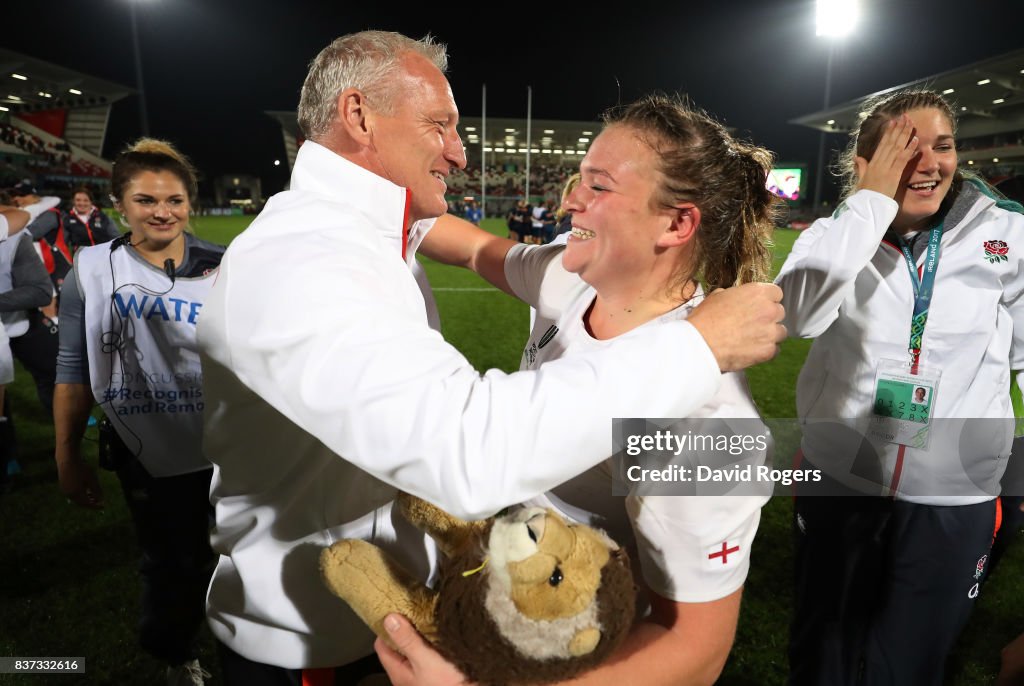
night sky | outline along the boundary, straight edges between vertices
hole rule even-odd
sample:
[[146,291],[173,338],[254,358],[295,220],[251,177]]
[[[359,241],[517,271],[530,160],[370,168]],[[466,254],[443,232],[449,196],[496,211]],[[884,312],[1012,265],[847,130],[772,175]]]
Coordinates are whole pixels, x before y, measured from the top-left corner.
[[[285,166],[275,169],[272,160],[285,157],[278,126],[263,110],[294,110],[309,59],[336,36],[365,28],[395,30],[417,37],[429,32],[448,44],[451,57],[450,79],[463,116],[481,115],[481,84],[487,83],[489,116],[526,117],[526,86],[532,86],[534,118],[594,120],[602,109],[653,90],[684,93],[742,135],[775,151],[781,161],[814,164],[818,133],[787,123],[790,119],[822,108],[827,41],[814,35],[814,3],[809,0],[727,0],[648,4],[637,2],[611,3],[617,10],[596,10],[597,3],[422,3],[413,11],[401,4],[270,0],[139,0],[138,23],[151,134],[177,142],[208,178],[223,173],[255,173],[263,176],[265,193],[278,190],[286,180]],[[1019,0],[862,0],[862,19],[856,33],[838,44],[832,75],[832,103],[838,103],[1022,47]],[[3,9],[3,47],[129,86],[135,86],[128,0],[34,0]],[[131,98],[114,105],[105,153],[108,158],[140,133],[136,100]]]

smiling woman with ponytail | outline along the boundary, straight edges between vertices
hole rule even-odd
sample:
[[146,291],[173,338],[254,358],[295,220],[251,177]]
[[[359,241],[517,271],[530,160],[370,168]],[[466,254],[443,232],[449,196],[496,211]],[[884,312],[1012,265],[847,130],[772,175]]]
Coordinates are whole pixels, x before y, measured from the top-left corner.
[[[721,124],[683,101],[665,96],[651,96],[605,113],[605,129],[596,137],[580,166],[581,181],[563,199],[562,209],[573,217],[567,245],[527,246],[473,232],[453,241],[448,232],[473,231],[453,217],[440,217],[420,250],[429,257],[450,263],[468,264],[495,285],[537,308],[537,319],[524,352],[521,369],[543,369],[546,362],[609,346],[612,340],[638,328],[691,317],[711,290],[766,281],[771,263],[770,243],[778,200],[765,186],[773,156],[766,150],[734,139]],[[752,544],[767,495],[724,495],[712,497],[643,497],[636,490],[624,498],[612,496],[612,470],[606,462],[576,477],[529,504],[552,507],[571,518],[598,523],[637,557],[651,611],[634,629],[622,653],[578,681],[664,683],[714,683],[730,651]],[[725,373],[712,400],[695,411],[690,418],[738,419],[745,432],[764,431],[742,373]],[[767,451],[754,448],[735,458],[745,464],[763,465]],[[665,378],[664,382],[688,394],[687,379]],[[573,407],[565,407],[566,431],[572,431]]]

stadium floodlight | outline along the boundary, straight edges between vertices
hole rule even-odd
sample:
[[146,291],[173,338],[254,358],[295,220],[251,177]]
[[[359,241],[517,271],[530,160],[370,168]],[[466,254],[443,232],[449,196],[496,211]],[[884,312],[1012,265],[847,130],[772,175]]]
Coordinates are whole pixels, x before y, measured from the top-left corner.
[[848,35],[855,29],[859,16],[859,3],[855,0],[817,0],[816,7],[816,36],[840,37]]
[[17,73],[13,73],[11,74],[12,78],[19,80],[26,81],[29,79],[25,76]]
[[145,4],[145,0],[129,0],[130,18],[134,63],[136,78],[136,86],[139,98],[139,116],[141,133],[145,136],[149,136],[149,128],[141,56],[136,15],[136,4]]
[[75,88],[70,88],[69,87],[68,92],[74,95],[82,95],[82,91],[79,90]]
[[273,166],[280,166],[281,162],[279,159],[275,159],[273,164],[275,165]]
[[[860,13],[858,0],[816,0],[816,35],[830,37],[825,72],[825,82],[823,104],[823,110],[827,110],[830,102],[832,64],[835,52],[836,39],[849,35],[856,27]],[[813,207],[816,212],[820,205],[824,178],[826,130],[822,129],[819,138],[819,146],[813,202]]]

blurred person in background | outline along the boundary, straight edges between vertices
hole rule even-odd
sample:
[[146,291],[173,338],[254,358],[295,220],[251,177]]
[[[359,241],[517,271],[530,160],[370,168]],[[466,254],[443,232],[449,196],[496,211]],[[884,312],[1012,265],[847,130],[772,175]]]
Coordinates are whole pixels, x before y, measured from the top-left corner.
[[509,231],[508,238],[513,241],[520,242],[524,242],[530,230],[530,211],[525,199],[519,199],[508,214],[506,219]]
[[83,185],[74,190],[72,197],[72,207],[65,212],[65,223],[73,249],[106,242],[115,239],[120,235],[120,231],[112,219],[105,213],[95,206],[91,190]]
[[556,228],[555,237],[552,242],[561,244],[566,242],[568,237],[567,234],[572,230],[572,214],[568,209],[566,205],[567,198],[575,189],[581,181],[581,177],[578,172],[571,175],[567,180],[562,190],[560,204],[555,213]]
[[[43,309],[46,316],[55,322],[57,315],[56,309],[59,295],[64,279],[72,264],[74,249],[65,228],[64,213],[56,206],[40,214],[28,225],[27,230],[33,237],[40,255],[53,283],[54,295],[52,304]],[[40,198],[34,185],[26,179],[13,187],[10,192],[17,206],[28,206],[39,202]]]
[[[31,289],[26,293],[10,294],[14,286],[14,257],[18,250],[19,238],[26,234],[18,234],[39,215],[57,206],[60,200],[55,197],[34,197],[35,202],[23,202],[23,196],[14,196],[16,200],[11,200],[12,194],[4,194],[5,198],[0,199],[0,301],[12,308],[26,294],[31,298]],[[13,357],[7,329],[6,323],[0,329],[0,406],[5,407],[0,419],[0,493],[7,488],[9,471],[15,474],[20,467],[14,458],[14,429],[11,423],[5,387],[14,380]],[[12,323],[12,329],[16,331],[18,327]],[[19,271],[23,278],[28,276]],[[16,236],[11,241],[8,236]]]
[[[52,416],[52,403],[57,349],[56,336],[38,325],[41,315],[38,308],[50,302],[52,292],[49,277],[32,244],[31,236],[23,231],[0,244],[0,318],[4,330],[9,339],[9,350],[0,350],[0,354],[4,359],[0,367],[6,370],[12,354],[28,369],[36,382],[39,399],[47,413]],[[17,458],[15,430],[9,393],[3,395],[0,421],[0,469],[8,473],[16,473],[21,470]]]

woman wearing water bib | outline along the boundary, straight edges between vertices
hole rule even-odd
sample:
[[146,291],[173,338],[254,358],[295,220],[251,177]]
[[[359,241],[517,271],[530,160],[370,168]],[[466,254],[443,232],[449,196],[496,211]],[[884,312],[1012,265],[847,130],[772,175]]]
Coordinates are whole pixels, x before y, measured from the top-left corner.
[[99,403],[107,417],[101,425],[101,465],[116,472],[130,510],[143,556],[140,568],[143,584],[140,644],[168,665],[168,683],[204,683],[193,643],[205,616],[205,595],[213,565],[208,533],[213,511],[208,501],[212,467],[201,452],[203,400],[201,371],[196,347],[195,324],[224,248],[200,240],[187,232],[190,208],[197,191],[195,172],[187,160],[167,143],[144,138],[116,158],[111,184],[113,201],[130,231],[111,242],[80,249],[62,292],[60,340],[54,408],[57,465],[62,493],[79,506],[102,508],[103,496],[94,469],[81,458],[80,444],[93,403]]
[[797,382],[797,406],[803,432],[801,449],[806,468],[821,469],[825,490],[800,489],[796,500],[797,602],[790,647],[791,684],[941,684],[945,658],[974,606],[999,518],[997,497],[1013,434],[1009,373],[1024,364],[1024,222],[1019,205],[998,198],[989,185],[958,170],[953,109],[938,95],[928,91],[899,91],[868,104],[844,159],[848,195],[831,217],[819,220],[799,237],[776,282],[783,288],[787,330],[794,336],[816,338]]

